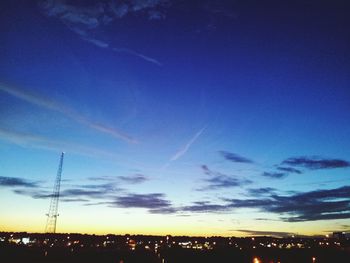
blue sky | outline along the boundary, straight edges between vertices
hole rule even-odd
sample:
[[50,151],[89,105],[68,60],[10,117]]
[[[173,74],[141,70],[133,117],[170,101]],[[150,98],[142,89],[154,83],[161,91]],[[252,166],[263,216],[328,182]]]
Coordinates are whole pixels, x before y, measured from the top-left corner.
[[41,1],[7,1],[1,4],[1,23],[2,38],[0,52],[0,142],[1,159],[0,188],[2,217],[0,223],[1,230],[43,231],[51,191],[61,151],[65,152],[58,232],[183,234],[204,235],[240,235],[259,231],[308,234],[321,234],[335,230],[348,230],[350,214],[349,177],[350,146],[349,33],[348,5],[340,0],[328,4],[317,1],[265,1],[185,1],[157,0]]

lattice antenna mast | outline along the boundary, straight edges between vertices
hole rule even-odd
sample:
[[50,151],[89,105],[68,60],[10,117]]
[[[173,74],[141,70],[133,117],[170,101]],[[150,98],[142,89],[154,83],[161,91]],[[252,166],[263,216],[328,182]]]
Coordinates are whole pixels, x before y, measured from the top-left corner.
[[57,218],[59,216],[58,211],[58,207],[60,191],[61,178],[63,165],[64,152],[62,152],[60,158],[59,166],[58,169],[54,186],[53,191],[51,196],[51,200],[48,214],[46,214],[47,216],[47,221],[45,229],[46,234],[47,233],[54,233],[56,232],[56,228]]

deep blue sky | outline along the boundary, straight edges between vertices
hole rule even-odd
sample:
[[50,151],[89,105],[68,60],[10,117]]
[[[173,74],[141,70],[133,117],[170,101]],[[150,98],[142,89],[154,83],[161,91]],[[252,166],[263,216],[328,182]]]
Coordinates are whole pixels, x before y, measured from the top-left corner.
[[[6,212],[0,223],[1,229],[42,231],[48,202],[47,195],[54,179],[60,152],[66,151],[63,179],[60,231],[119,233],[131,232],[150,233],[242,235],[247,230],[316,234],[349,228],[350,106],[350,32],[349,4],[344,1],[174,1],[169,0],[89,1],[17,1],[3,1],[0,5],[0,58],[0,164],[1,210]],[[85,214],[91,218],[85,225],[76,225]],[[144,223],[137,221],[138,215],[145,217]]]

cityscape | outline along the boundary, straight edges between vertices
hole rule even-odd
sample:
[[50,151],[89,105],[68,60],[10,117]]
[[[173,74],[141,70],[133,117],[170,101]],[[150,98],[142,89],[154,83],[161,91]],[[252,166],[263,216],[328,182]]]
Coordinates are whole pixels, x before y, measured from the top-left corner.
[[108,262],[140,262],[142,257],[142,262],[198,262],[210,262],[219,256],[220,260],[234,260],[238,262],[251,262],[255,263],[264,262],[327,262],[332,259],[336,262],[347,262],[350,249],[350,237],[343,232],[338,232],[322,237],[298,237],[294,236],[283,238],[268,236],[242,237],[203,237],[173,236],[169,235],[163,236],[131,235],[116,235],[112,234],[106,235],[66,234],[20,233],[0,232],[1,255],[9,260],[14,259],[21,259],[22,255],[17,253],[19,249],[26,250],[25,257],[26,262],[45,262],[59,259],[89,262],[101,258]]
[[350,2],[343,0],[326,1],[312,0],[86,0],[5,0],[0,2],[0,258],[1,263],[192,263],[196,262],[279,263],[327,263],[348,262],[350,257],[350,39]]

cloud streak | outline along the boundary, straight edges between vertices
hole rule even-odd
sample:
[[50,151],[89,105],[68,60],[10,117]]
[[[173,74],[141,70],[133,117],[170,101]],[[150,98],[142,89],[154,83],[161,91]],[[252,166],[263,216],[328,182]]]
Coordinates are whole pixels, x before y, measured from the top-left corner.
[[77,112],[70,108],[64,105],[62,105],[48,98],[20,89],[0,83],[0,90],[10,95],[34,105],[53,111],[58,112],[71,119],[94,130],[98,131],[102,133],[110,135],[115,138],[121,139],[127,142],[132,143],[136,143],[136,140],[130,136],[114,128],[109,127],[89,120]]
[[169,4],[169,0],[145,0],[115,1],[111,0],[107,1],[96,1],[92,3],[86,3],[82,5],[74,2],[68,3],[63,0],[44,0],[39,3],[39,6],[47,16],[57,18],[71,30],[80,36],[83,40],[101,48],[111,48],[114,52],[123,53],[138,57],[144,60],[144,61],[152,63],[158,66],[163,66],[159,61],[155,59],[130,49],[113,47],[108,43],[94,37],[98,28],[109,25],[116,20],[121,19],[129,14],[136,13],[148,13],[148,19],[162,19],[166,15],[159,10],[165,7]]
[[209,202],[205,201],[197,201],[199,202],[195,202],[191,205],[182,207],[181,210],[182,211],[186,212],[203,213],[207,213],[226,212],[224,211],[229,212],[226,205],[217,204],[213,204]]
[[72,142],[57,140],[50,139],[46,137],[25,133],[15,132],[0,128],[0,139],[16,144],[23,147],[29,147],[59,152],[64,151],[68,151],[68,152],[91,157],[100,157],[112,159],[116,160],[120,160],[120,156],[113,153],[95,148],[76,144]]
[[121,207],[126,207],[145,208],[152,208],[169,207],[170,205],[170,201],[164,199],[164,194],[158,193],[153,193],[149,194],[130,194],[123,196],[117,197],[114,203],[116,206]]
[[100,176],[87,178],[92,181],[102,181],[110,183],[121,182],[129,184],[139,184],[148,181],[149,179],[148,177],[142,174],[132,174],[134,175],[124,176]]
[[57,151],[68,150],[72,152],[89,156],[94,156],[98,155],[102,156],[117,157],[111,153],[99,150],[92,148],[61,141],[51,139],[44,137],[31,134],[25,133],[16,132],[3,129],[0,128],[0,139],[4,140],[9,141],[18,145],[25,147],[29,146],[30,147],[42,149],[49,150]]
[[176,209],[172,205],[170,201],[166,199],[164,194],[160,193],[140,194],[129,193],[125,195],[116,197],[112,202],[108,202],[109,206],[115,207],[126,208],[143,208],[148,209],[149,212],[155,214],[164,214],[175,213]]
[[17,187],[34,188],[38,186],[36,182],[29,181],[22,178],[12,177],[8,177],[0,176],[0,187],[16,188]]
[[279,166],[278,165],[277,170],[288,173],[301,174],[303,173],[298,169],[291,167],[285,167]]
[[145,182],[150,179],[144,175],[142,174],[133,174],[135,175],[127,176],[118,176],[117,179],[126,183],[135,184],[137,184]]
[[312,156],[312,157],[303,156],[301,157],[297,157],[289,158],[283,161],[282,163],[283,165],[287,165],[295,167],[305,168],[310,170],[329,169],[342,168],[346,168],[350,167],[350,162],[345,160],[340,159],[336,159],[317,157]]
[[121,53],[124,53],[128,54],[133,55],[142,59],[146,61],[154,64],[158,66],[162,66],[162,63],[155,59],[148,56],[142,54],[130,49],[124,48],[112,48],[113,51]]
[[244,208],[256,209],[262,212],[274,214],[280,216],[279,220],[286,222],[298,222],[324,220],[342,219],[346,219],[350,218],[350,186],[345,186],[339,188],[318,190],[307,192],[303,192],[285,196],[276,194],[274,193],[274,189],[270,188],[262,189],[258,195],[254,194],[254,198],[242,199],[236,199],[222,198],[223,203],[212,203],[204,201],[194,202],[192,205],[180,207],[175,210],[178,212],[186,212],[199,213],[203,212],[210,213],[220,213],[224,212],[229,213],[236,210]]
[[253,196],[262,195],[267,195],[274,194],[276,190],[275,188],[267,187],[263,187],[261,188],[254,188],[248,189],[248,193]]
[[253,208],[260,209],[261,211],[273,213],[281,215],[281,221],[291,222],[314,221],[318,220],[341,219],[350,218],[350,186],[339,187],[341,188],[332,189],[316,190],[314,191],[299,193],[287,196],[284,196],[273,194],[265,198],[253,199],[225,199],[228,203],[227,206],[233,208]]
[[199,137],[204,131],[207,128],[205,127],[204,127],[198,131],[186,144],[182,147],[171,157],[169,162],[171,162],[175,161],[180,158],[184,155],[185,155],[192,145]]
[[[116,185],[109,183],[103,184],[95,184],[79,185],[68,188],[62,190],[61,195],[63,201],[72,202],[82,202],[88,205],[105,205],[110,207],[127,208],[142,208],[147,209],[149,213],[158,214],[206,213],[230,213],[243,208],[255,209],[265,213],[270,213],[279,216],[279,220],[286,222],[297,222],[340,219],[350,219],[350,186],[346,186],[332,189],[324,189],[285,195],[276,194],[276,189],[267,187],[266,188],[248,189],[251,197],[246,199],[228,198],[221,198],[221,203],[214,203],[207,201],[197,201],[189,205],[175,206],[166,197],[164,193],[151,193],[147,194],[127,193]],[[53,195],[46,189],[34,182],[28,181],[21,178],[9,177],[0,177],[0,186],[12,189],[14,193],[29,196],[35,199],[45,199],[49,198]],[[275,234],[266,232],[260,234],[274,235]]]
[[281,179],[287,176],[287,174],[286,173],[274,172],[264,172],[263,171],[262,176],[275,179]]
[[253,182],[252,181],[244,179],[239,179],[231,176],[223,175],[219,175],[214,177],[203,180],[208,183],[208,186],[205,187],[200,190],[214,190],[219,189],[236,187],[240,187],[244,185],[250,184]]
[[252,160],[234,153],[225,151],[219,151],[220,154],[227,160],[232,162],[241,163],[255,163]]
[[[103,199],[110,200],[117,193],[123,192],[124,190],[111,183],[106,184],[97,184],[81,185],[77,185],[61,190],[60,195],[62,201],[73,202],[89,202],[93,200],[99,199]],[[21,195],[28,196],[35,199],[47,199],[52,197],[52,193],[47,190],[41,186],[35,185],[35,189],[15,189],[13,192]]]
[[245,185],[250,184],[253,182],[251,180],[243,179],[238,178],[234,176],[230,176],[219,172],[213,171],[206,165],[201,165],[201,168],[204,173],[205,174],[209,176],[210,177],[203,180],[203,181],[207,183],[207,186],[197,189],[199,191],[211,190],[222,189],[226,188],[239,187]]

